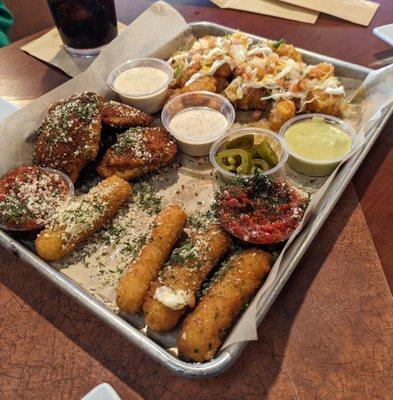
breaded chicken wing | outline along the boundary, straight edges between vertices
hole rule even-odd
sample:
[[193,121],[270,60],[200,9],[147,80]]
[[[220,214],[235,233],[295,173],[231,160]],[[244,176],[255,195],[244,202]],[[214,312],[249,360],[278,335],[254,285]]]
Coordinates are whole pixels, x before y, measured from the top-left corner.
[[110,100],[103,103],[102,117],[103,123],[111,127],[116,128],[127,128],[137,126],[145,126],[149,125],[152,121],[152,117],[148,114],[138,109],[125,104]]
[[137,127],[128,129],[127,131],[119,135],[116,142],[112,147],[108,149],[97,169],[100,176],[105,177],[116,175],[127,180],[146,174],[171,163],[176,155],[177,147],[174,139],[163,127]]
[[76,94],[69,98],[55,103],[50,107],[46,116],[41,126],[38,130],[38,139],[35,146],[33,162],[37,165],[61,170],[69,176],[74,183],[77,179],[80,172],[88,162],[95,159],[98,154],[100,139],[103,100],[101,96],[91,92],[85,92]]

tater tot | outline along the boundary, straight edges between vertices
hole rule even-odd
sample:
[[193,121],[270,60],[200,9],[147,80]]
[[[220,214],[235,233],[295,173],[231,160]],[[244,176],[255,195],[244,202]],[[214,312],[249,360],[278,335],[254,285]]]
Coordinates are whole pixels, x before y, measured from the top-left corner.
[[202,298],[200,302],[191,314],[186,317],[178,336],[178,351],[180,357],[198,362],[212,360],[221,344],[227,330],[243,307],[257,290],[270,271],[270,255],[259,249],[251,248],[231,257],[216,281]]
[[117,176],[112,176],[100,182],[86,194],[76,197],[63,207],[58,210],[47,227],[39,234],[35,242],[36,249],[39,256],[48,261],[57,261],[73,251],[77,245],[93,234],[97,230],[104,226],[107,221],[114,215],[131,194],[132,189],[130,184]]
[[310,102],[305,105],[305,111],[313,113],[318,113],[327,114],[335,116],[339,116],[341,112],[343,100],[343,96],[333,95],[326,93],[319,89],[316,89],[309,92],[307,98]]
[[177,248],[167,266],[161,272],[158,277],[151,285],[145,299],[143,307],[145,318],[145,322],[149,328],[155,331],[167,331],[173,328],[177,323],[182,315],[188,307],[193,308],[195,305],[195,297],[197,292],[209,273],[219,261],[229,250],[231,246],[231,240],[228,234],[218,225],[214,224],[207,229],[196,233],[194,237],[187,241]]
[[275,131],[279,131],[279,130],[284,123],[295,116],[296,110],[295,104],[292,100],[286,99],[282,99],[274,104],[269,116],[268,120],[270,128]]
[[239,99],[234,102],[237,108],[244,110],[251,110],[255,109],[260,110],[264,110],[268,108],[269,102],[265,100],[261,100],[262,97],[266,96],[268,92],[265,88],[260,88],[256,89],[252,88],[245,88],[243,92],[243,98]]
[[177,205],[170,205],[163,210],[156,218],[154,222],[154,227],[151,233],[150,237],[138,256],[130,265],[120,280],[117,292],[117,304],[120,310],[129,313],[136,313],[141,309],[145,295],[149,288],[150,283],[156,278],[157,274],[167,260],[173,248],[180,236],[187,221],[187,216],[183,210]]
[[284,57],[288,57],[292,59],[297,62],[301,62],[302,60],[302,56],[296,49],[293,45],[285,43],[281,43],[277,49],[276,48],[276,52],[279,56]]

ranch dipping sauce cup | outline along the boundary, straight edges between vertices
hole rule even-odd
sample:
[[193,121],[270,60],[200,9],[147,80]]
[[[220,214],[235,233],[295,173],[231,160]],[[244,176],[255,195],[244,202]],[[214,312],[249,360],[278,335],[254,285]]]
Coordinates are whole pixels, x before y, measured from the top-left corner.
[[198,157],[207,156],[213,143],[219,138],[225,135],[234,122],[235,116],[235,111],[231,103],[224,97],[214,93],[201,91],[185,93],[173,98],[163,107],[161,119],[164,126],[176,139],[180,150],[189,155]]
[[173,77],[173,69],[168,63],[162,60],[153,58],[144,58],[140,59],[129,60],[119,66],[112,71],[107,79],[107,83],[111,90],[119,95],[123,103],[133,106],[149,114],[159,111],[168,95],[169,85]]
[[353,128],[338,118],[329,115],[319,114],[304,114],[293,118],[287,121],[282,127],[279,134],[283,137],[289,153],[288,164],[291,168],[300,173],[309,176],[325,176],[330,175],[341,162],[349,159],[362,144],[361,137],[357,135]]

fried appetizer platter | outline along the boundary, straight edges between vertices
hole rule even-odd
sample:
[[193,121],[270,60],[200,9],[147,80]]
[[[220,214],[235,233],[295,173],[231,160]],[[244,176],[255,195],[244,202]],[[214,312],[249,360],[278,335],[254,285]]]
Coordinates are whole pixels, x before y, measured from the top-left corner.
[[149,288],[150,283],[155,279],[159,271],[168,259],[173,248],[182,233],[187,220],[185,212],[178,205],[170,205],[161,212],[156,218],[154,222],[154,227],[147,242],[136,259],[131,263],[120,280],[117,292],[117,297],[116,301],[120,310],[129,313],[137,313],[142,307],[144,298]]
[[39,256],[45,260],[50,261],[56,261],[71,253],[78,245],[100,228],[104,226],[114,215],[131,194],[131,187],[129,183],[116,176],[113,176],[102,181],[96,186],[91,189],[88,193],[75,198],[56,212],[48,226],[39,234],[35,242],[36,250]]
[[67,174],[75,183],[79,174],[89,161],[95,160],[99,150],[103,102],[103,98],[95,93],[89,92],[78,93],[68,99],[57,102],[50,107],[46,116],[42,124],[38,130],[38,139],[35,146],[33,162],[37,165],[57,169]]
[[164,269],[160,271],[157,279],[153,281],[146,296],[143,307],[146,325],[153,331],[167,331],[173,328],[187,309],[195,307],[196,301],[196,294],[205,279],[221,259],[230,249],[232,241],[227,233],[217,224],[213,224],[206,230],[191,234],[191,238],[173,251],[171,258]]
[[148,126],[152,121],[152,117],[148,114],[140,110],[125,104],[111,100],[103,102],[102,116],[102,120],[104,124],[109,126],[113,128],[128,128],[138,126]]
[[172,84],[171,97],[188,91],[203,90],[224,94],[239,110],[266,110],[270,112],[268,120],[272,129],[277,130],[289,119],[297,113],[312,112],[323,113],[338,116],[340,113],[344,95],[344,89],[341,83],[334,74],[334,66],[328,63],[323,63],[316,65],[308,65],[303,62],[301,54],[297,51],[293,45],[285,43],[282,39],[276,42],[265,40],[255,43],[246,35],[240,32],[236,32],[223,37],[207,36],[195,41],[190,49],[176,52],[169,60],[175,70],[175,78]]
[[256,247],[244,250],[230,258],[218,273],[216,279],[193,311],[185,319],[178,336],[178,351],[180,357],[198,362],[212,360],[221,344],[227,330],[232,324],[244,306],[255,293],[270,270],[271,256]]
[[177,147],[174,139],[163,127],[138,127],[131,128],[118,136],[117,141],[106,153],[97,169],[97,171],[101,177],[107,177],[115,175],[127,180],[146,174],[171,163],[176,155]]

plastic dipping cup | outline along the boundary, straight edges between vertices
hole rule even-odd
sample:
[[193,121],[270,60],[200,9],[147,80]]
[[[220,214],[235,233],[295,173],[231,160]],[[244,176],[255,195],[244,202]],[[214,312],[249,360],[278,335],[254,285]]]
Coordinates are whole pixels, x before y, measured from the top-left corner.
[[[179,149],[186,154],[193,156],[200,157],[207,156],[213,143],[219,138],[225,135],[234,122],[235,116],[235,111],[231,103],[224,97],[220,95],[203,91],[186,93],[175,97],[168,102],[163,109],[161,117],[162,122],[165,128],[174,136],[177,141]],[[176,131],[171,128],[171,120],[180,113],[184,113],[188,110],[205,109],[216,111],[223,115],[226,120],[226,126],[209,134],[201,136],[193,136],[188,132],[184,132]]]
[[278,159],[278,162],[276,166],[266,171],[260,172],[264,175],[274,177],[278,175],[283,167],[288,158],[288,153],[287,148],[281,136],[269,130],[261,128],[254,128],[249,127],[245,128],[240,128],[232,130],[230,133],[223,138],[218,139],[212,146],[210,152],[210,160],[216,171],[220,173],[224,180],[231,180],[248,179],[253,175],[244,175],[225,170],[217,162],[215,158],[216,154],[224,149],[227,142],[239,137],[253,135],[254,137],[254,144],[258,144],[265,140],[267,140],[270,145],[277,155]]
[[300,115],[289,120],[283,125],[279,133],[285,141],[285,134],[288,130],[291,127],[298,123],[312,120],[314,118],[322,119],[325,123],[333,125],[339,128],[351,138],[351,148],[346,154],[338,158],[330,160],[311,160],[306,157],[291,151],[291,150],[286,142],[289,154],[288,164],[291,168],[300,173],[309,176],[325,176],[330,175],[341,162],[349,159],[362,144],[361,139],[356,133],[353,128],[338,118],[329,115],[313,113],[315,114],[308,114]]
[[[115,68],[108,77],[107,83],[111,90],[119,95],[123,103],[137,108],[149,114],[159,111],[162,107],[164,102],[168,95],[169,85],[173,77],[173,70],[169,63],[162,60],[153,58],[145,58],[139,59],[129,60]],[[115,87],[116,78],[124,72],[131,69],[139,67],[146,67],[155,68],[163,72],[167,75],[167,79],[163,84],[158,87],[143,93],[139,92],[135,93],[120,90]]]

